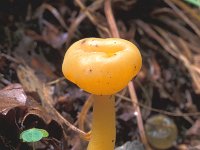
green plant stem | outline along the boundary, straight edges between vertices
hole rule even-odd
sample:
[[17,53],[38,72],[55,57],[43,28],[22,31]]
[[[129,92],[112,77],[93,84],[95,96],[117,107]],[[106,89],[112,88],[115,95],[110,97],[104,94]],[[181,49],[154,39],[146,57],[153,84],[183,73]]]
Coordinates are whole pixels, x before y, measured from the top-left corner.
[[32,146],[33,150],[35,150],[35,142],[32,142]]

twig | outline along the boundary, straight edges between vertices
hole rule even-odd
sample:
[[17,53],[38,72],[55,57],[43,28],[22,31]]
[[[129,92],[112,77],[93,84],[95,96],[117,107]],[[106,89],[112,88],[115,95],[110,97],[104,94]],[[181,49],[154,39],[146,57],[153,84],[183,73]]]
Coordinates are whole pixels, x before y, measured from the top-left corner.
[[52,99],[46,91],[47,91],[46,87],[43,83],[42,91],[44,100],[43,102],[46,109],[47,108],[52,112],[50,113],[54,113],[54,116],[55,114],[57,120],[58,120],[62,123],[68,126],[69,128],[78,133],[83,137],[87,137],[87,133],[86,133],[78,128],[72,124],[67,120],[53,107],[51,103]]
[[11,82],[3,77],[4,75],[0,73],[0,82],[6,85],[12,84],[11,83]]
[[183,8],[181,9],[187,12],[194,18],[199,21],[200,21],[200,17],[198,13],[196,13],[196,11],[190,7],[188,7],[190,6],[186,4],[182,1],[178,0],[170,0],[177,5],[181,8]]
[[[87,17],[87,14],[85,13],[79,13],[78,17],[72,22],[69,28],[68,32],[68,36],[66,42],[66,47],[68,47],[74,34],[74,33],[77,29],[77,28],[82,21]],[[102,1],[102,0],[98,1],[93,2],[89,7],[88,5],[87,9],[89,9],[91,11],[95,11],[99,9],[101,7]],[[78,1],[77,0],[77,4],[79,4],[79,6],[81,9],[85,9],[84,5]],[[90,16],[90,13],[89,14]]]
[[83,105],[82,110],[79,115],[78,120],[78,125],[80,129],[84,131],[84,121],[86,117],[87,113],[91,107],[93,103],[93,100],[92,95],[90,95],[87,100],[84,104],[84,107]]
[[180,18],[184,20],[195,32],[200,38],[200,31],[196,25],[184,14],[183,14],[181,10],[174,5],[170,0],[164,0],[166,4],[167,4],[178,14]]
[[77,28],[81,22],[85,19],[86,15],[87,14],[82,13],[78,15],[78,16],[71,24],[68,31],[68,35],[67,39],[65,43],[66,47],[69,47],[69,45],[74,34],[77,29]]
[[65,80],[65,78],[63,77],[59,77],[61,78],[58,78],[55,80],[48,82],[47,85],[51,85],[56,84],[61,81]]
[[159,34],[158,34],[147,24],[140,20],[137,20],[136,23],[140,28],[142,28],[143,31],[147,33],[150,37],[156,40],[167,52],[176,58],[178,57],[176,52],[172,51],[170,47],[168,47],[170,46],[166,44],[165,40],[162,39]]
[[46,3],[43,4],[39,7],[34,15],[34,17],[39,17],[40,19],[42,18],[42,14],[43,14],[45,10],[47,10],[52,13],[52,15],[56,18],[63,28],[64,28],[67,32],[68,28],[63,18],[60,14],[56,8]]
[[138,105],[134,105],[139,102],[138,101],[134,87],[132,82],[129,82],[128,86],[130,94],[130,95],[132,102],[134,108],[137,113],[136,118],[137,118],[138,126],[140,133],[139,131],[141,138],[141,139],[147,150],[151,150],[150,146],[148,144],[147,139],[145,133],[143,122],[141,113],[140,108]]
[[[128,87],[131,97],[131,99],[133,103],[134,108],[138,115],[136,116],[137,118],[138,126],[141,139],[147,150],[151,150],[150,146],[148,144],[144,129],[143,122],[140,110],[140,107],[134,104],[137,103],[138,103],[138,101],[134,87],[132,83],[133,82],[129,82]],[[118,29],[113,15],[111,7],[111,3],[110,0],[105,0],[104,7],[104,9],[109,26],[113,37],[119,38],[120,37]]]
[[47,110],[52,118],[53,119],[57,121],[62,124],[63,129],[65,129],[64,126],[68,126],[69,128],[78,133],[83,137],[87,137],[89,135],[83,131],[79,129],[68,121],[55,109],[53,105],[53,101],[52,97],[49,93],[49,90],[45,84],[41,81],[39,79],[35,74],[34,72],[28,65],[24,64],[25,65],[18,66],[17,70],[17,74],[21,84],[22,84],[25,90],[30,91],[36,91],[40,97],[43,108]]
[[[87,8],[88,7],[85,7],[83,3],[79,0],[75,0],[76,2],[82,10],[93,24],[97,26],[101,31],[103,31],[109,35],[110,35],[109,29],[108,31],[107,28],[103,26],[97,22],[96,18],[94,18],[92,14],[91,14]],[[103,1],[104,0],[100,0],[96,2],[102,3]]]
[[10,61],[15,62],[13,63],[19,64],[23,62],[21,62],[17,59],[9,55],[2,53],[0,54],[0,58],[3,57],[4,57]]
[[[166,115],[176,117],[183,117],[196,116],[200,116],[200,112],[186,113],[175,113],[162,110],[150,107],[147,106],[138,102],[139,103],[135,103],[135,105],[139,106],[147,110],[148,110],[160,113]],[[125,96],[118,94],[116,94],[117,97],[121,97],[122,99],[127,101],[131,102],[133,101],[129,98]]]
[[105,0],[104,9],[107,20],[111,31],[112,36],[118,38],[120,37],[119,33],[115,20],[113,16],[113,13],[111,8],[111,4],[110,0]]
[[192,63],[188,58],[179,51],[179,49],[174,42],[166,32],[162,29],[158,27],[154,26],[154,27],[166,41],[168,44],[171,50],[173,50],[176,54],[176,58],[183,62],[183,63],[188,70],[192,78],[193,82],[195,86],[195,91],[196,93],[200,93],[200,72],[199,68]]
[[[88,112],[91,107],[93,103],[93,100],[92,95],[90,95],[87,100],[84,104],[84,106],[83,106],[78,118],[78,125],[80,129],[80,130],[84,131],[84,121]],[[87,134],[89,135],[87,136],[81,137],[88,141],[90,140],[90,132],[91,132],[90,130]]]
[[[122,97],[118,97],[116,100],[115,106],[118,106],[119,102],[120,104],[123,98]],[[120,95],[124,96],[126,94],[127,90],[127,88],[125,88],[121,91],[123,92],[120,92]],[[115,93],[115,95],[116,95],[116,94]]]

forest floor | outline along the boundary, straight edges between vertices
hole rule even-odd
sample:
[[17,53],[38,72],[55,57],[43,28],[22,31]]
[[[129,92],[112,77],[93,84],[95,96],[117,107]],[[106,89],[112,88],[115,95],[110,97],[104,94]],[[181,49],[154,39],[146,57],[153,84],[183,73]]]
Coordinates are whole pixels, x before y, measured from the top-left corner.
[[[117,130],[116,149],[121,150],[135,149],[133,150],[154,149],[159,146],[160,141],[155,141],[152,143],[148,136],[148,130],[141,127],[148,125],[148,120],[154,116],[161,115],[169,120],[177,130],[177,134],[173,140],[168,139],[164,141],[171,143],[164,149],[175,150],[196,150],[200,149],[200,48],[200,9],[194,5],[181,0],[112,0],[112,6],[107,5],[109,1],[97,0],[59,0],[55,1],[51,0],[36,0],[32,1],[22,0],[0,0],[0,7],[0,126],[0,150],[22,150],[36,148],[34,149],[65,150],[82,150],[86,149],[88,142],[81,138],[80,134],[84,135],[91,127],[92,109],[89,107],[87,115],[83,117],[82,107],[87,106],[89,94],[81,90],[75,85],[64,78],[61,69],[63,58],[68,47],[74,42],[80,39],[88,37],[99,37],[103,38],[114,37],[120,37],[135,43],[141,52],[143,60],[143,66],[136,78],[131,82],[134,83],[134,90],[130,86],[115,95],[116,99],[116,126]],[[24,131],[31,128],[36,128],[45,129],[49,134],[49,136],[33,144],[24,142],[20,138],[20,134]],[[155,132],[159,132],[160,128],[163,130],[168,129],[158,125]],[[113,10],[114,19],[112,23],[112,12],[109,10]],[[82,115],[83,122],[79,123]],[[135,93],[137,97],[132,97]],[[149,142],[146,142],[146,137]]]

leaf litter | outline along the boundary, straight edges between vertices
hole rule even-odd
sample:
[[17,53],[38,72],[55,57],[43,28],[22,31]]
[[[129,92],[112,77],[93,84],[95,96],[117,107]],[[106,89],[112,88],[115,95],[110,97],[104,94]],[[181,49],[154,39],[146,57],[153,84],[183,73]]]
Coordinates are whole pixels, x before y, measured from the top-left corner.
[[[22,0],[23,4],[15,0],[4,3],[0,2],[0,6],[5,6],[0,12],[0,30],[2,33],[0,36],[0,111],[1,112],[0,119],[1,124],[0,137],[0,149],[13,149],[18,147],[18,149],[30,149],[31,145],[23,143],[19,140],[19,135],[23,130],[34,127],[42,128],[46,130],[50,133],[50,137],[40,142],[39,148],[47,149],[51,147],[55,149],[68,149],[77,150],[86,149],[87,143],[80,138],[79,134],[83,136],[86,134],[83,130],[89,131],[91,123],[91,109],[84,106],[85,102],[89,95],[64,79],[61,70],[61,65],[64,53],[67,47],[75,41],[85,37],[110,37],[112,33],[104,13],[104,2],[100,0],[98,1],[90,1],[84,0],[49,2],[44,1],[36,2],[26,2]],[[140,48],[143,58],[143,67],[134,82],[137,95],[139,101],[137,105],[141,108],[143,122],[145,125],[146,119],[156,114],[164,114],[173,119],[177,126],[179,131],[179,137],[171,149],[198,148],[199,140],[199,119],[200,69],[200,56],[199,52],[200,42],[200,24],[199,9],[183,1],[175,0],[157,0],[150,2],[143,0],[112,0],[112,6],[120,37],[127,39],[133,42]],[[126,90],[116,94],[117,100],[116,108],[117,118],[117,137],[116,146],[122,146],[117,149],[125,147],[141,138],[137,125],[135,109],[131,105],[130,93]],[[5,7],[12,5],[16,7],[10,11]],[[86,108],[86,112],[82,115],[81,108]],[[75,127],[79,124],[82,130]],[[84,120],[79,119],[80,116],[84,116]],[[11,130],[1,130],[7,127]],[[81,125],[77,120],[81,120]],[[73,130],[79,133],[77,135]]]

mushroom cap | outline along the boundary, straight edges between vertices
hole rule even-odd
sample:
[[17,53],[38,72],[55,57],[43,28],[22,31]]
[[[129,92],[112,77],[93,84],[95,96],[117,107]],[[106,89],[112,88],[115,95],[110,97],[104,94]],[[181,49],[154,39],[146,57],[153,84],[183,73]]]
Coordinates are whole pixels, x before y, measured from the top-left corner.
[[98,38],[86,38],[76,42],[70,46],[65,55],[63,63],[62,68],[63,73],[66,78],[77,85],[84,90],[90,93],[98,95],[110,95],[116,93],[124,88],[133,77],[138,73],[140,69],[142,64],[142,60],[141,55],[137,47],[132,43],[126,40],[118,38],[108,38],[104,39]]
[[153,116],[146,121],[145,128],[146,135],[150,144],[155,148],[160,149],[167,149],[171,147],[176,140],[177,139],[178,131],[177,127],[173,120],[172,120],[168,117],[164,115],[157,115]]

